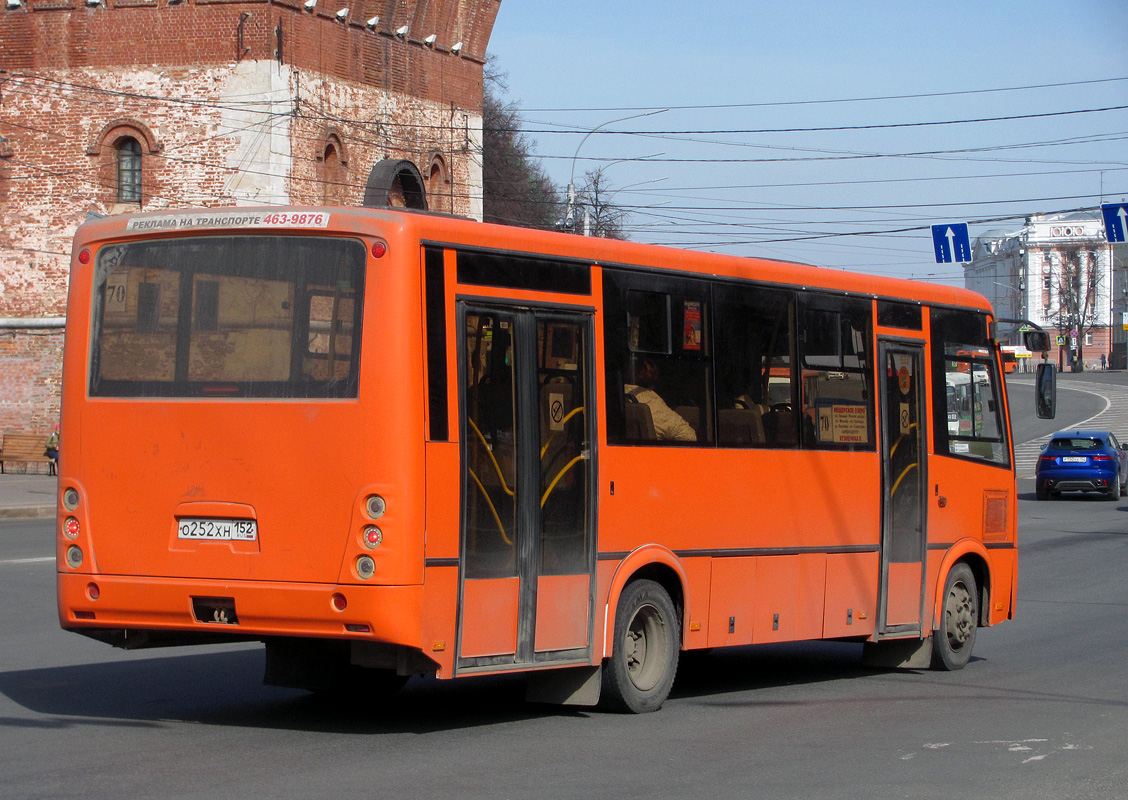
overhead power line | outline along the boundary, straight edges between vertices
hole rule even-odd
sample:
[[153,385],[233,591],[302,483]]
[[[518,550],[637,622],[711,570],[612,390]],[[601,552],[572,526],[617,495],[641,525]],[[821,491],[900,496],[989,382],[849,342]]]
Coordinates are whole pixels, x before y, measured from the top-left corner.
[[[812,206],[793,204],[782,205],[770,204],[707,206],[698,205],[682,206],[665,205],[661,207],[670,210],[705,211],[757,211],[761,212],[796,211],[854,211],[912,209],[1012,204],[1028,204],[1068,200],[1082,200],[1094,196],[1090,194],[1034,198],[1025,198],[1001,200],[981,200],[908,204],[904,203],[892,204],[848,206]],[[632,211],[632,206],[621,206]],[[1115,195],[1120,193],[1108,192]]]
[[[703,186],[665,186],[645,190],[617,189],[624,194],[635,194],[651,196],[665,196],[682,192],[768,189],[868,185],[874,184],[919,183],[984,180],[1087,174],[1122,171],[1128,169],[1128,165],[1064,170],[1045,170],[1034,172],[1016,172],[962,175],[875,178],[756,184],[715,185]],[[706,201],[711,198],[698,198]]]
[[[941,126],[1012,121],[1101,113],[1128,109],[1128,105],[1113,106],[1004,116],[931,121],[853,125],[792,127],[749,129],[682,129],[660,130],[625,130],[615,129],[596,132],[605,135],[716,135],[835,132]],[[551,129],[520,129],[525,133],[558,134],[582,134],[589,135],[594,132],[589,128],[562,125]]]
[[926,93],[848,98],[744,103],[690,105],[666,105],[650,107],[591,107],[526,109],[526,112],[546,113],[597,112],[640,112],[660,109],[677,110],[697,110],[782,107],[918,99],[1010,92],[1069,87],[1127,81],[1128,77],[1113,77],[1093,80],[1040,84],[1022,86]]

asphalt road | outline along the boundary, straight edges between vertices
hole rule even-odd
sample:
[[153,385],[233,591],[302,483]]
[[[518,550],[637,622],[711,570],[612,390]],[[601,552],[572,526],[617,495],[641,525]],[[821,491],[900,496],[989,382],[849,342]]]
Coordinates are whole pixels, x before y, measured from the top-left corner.
[[[658,714],[631,716],[527,705],[520,678],[411,682],[400,697],[380,708],[327,705],[301,692],[261,687],[262,651],[257,645],[122,652],[57,628],[51,521],[0,521],[0,798],[139,797],[689,798],[1115,798],[1128,796],[1128,699],[1124,665],[1128,660],[1128,499],[1116,504],[1092,497],[1036,502],[1031,481],[1020,481],[1021,560],[1018,616],[1014,621],[980,632],[973,661],[962,672],[880,671],[863,667],[857,645],[825,643],[738,648],[685,658],[672,697]],[[1071,385],[1099,392],[1101,387],[1070,376],[1063,383],[1057,421],[1034,421],[1022,408],[1025,386],[1013,385],[1016,442],[1092,417],[1107,404],[1100,394],[1065,390]]]

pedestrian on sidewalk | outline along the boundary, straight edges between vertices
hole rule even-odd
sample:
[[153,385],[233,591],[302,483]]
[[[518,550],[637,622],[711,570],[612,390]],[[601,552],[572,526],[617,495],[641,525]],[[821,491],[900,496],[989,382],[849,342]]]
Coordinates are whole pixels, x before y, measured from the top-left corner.
[[58,424],[56,424],[53,432],[47,438],[45,446],[45,455],[52,459],[51,471],[53,475],[58,473],[58,450],[60,437]]

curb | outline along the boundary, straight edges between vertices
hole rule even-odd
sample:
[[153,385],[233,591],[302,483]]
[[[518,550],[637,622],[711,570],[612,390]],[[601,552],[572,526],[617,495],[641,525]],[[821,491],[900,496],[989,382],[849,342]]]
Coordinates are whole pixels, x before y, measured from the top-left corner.
[[18,507],[0,508],[0,519],[43,519],[54,518],[56,514],[56,509],[53,505],[46,507]]

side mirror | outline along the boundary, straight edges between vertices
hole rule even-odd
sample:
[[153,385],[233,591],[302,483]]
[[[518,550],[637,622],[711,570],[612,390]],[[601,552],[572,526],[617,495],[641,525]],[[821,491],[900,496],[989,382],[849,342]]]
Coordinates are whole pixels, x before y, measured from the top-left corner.
[[1040,330],[1035,331],[1031,330],[1023,333],[1024,344],[1027,349],[1033,352],[1045,352],[1051,349],[1050,337],[1047,332]]
[[1037,366],[1035,386],[1035,400],[1037,417],[1045,419],[1053,419],[1056,415],[1056,376],[1055,367],[1048,363],[1042,363]]

